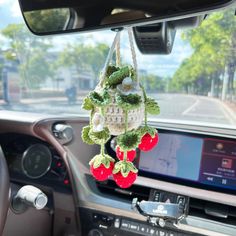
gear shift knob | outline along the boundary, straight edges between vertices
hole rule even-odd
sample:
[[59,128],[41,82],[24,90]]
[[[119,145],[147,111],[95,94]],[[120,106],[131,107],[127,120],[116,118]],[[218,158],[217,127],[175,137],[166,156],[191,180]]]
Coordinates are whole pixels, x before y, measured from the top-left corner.
[[15,196],[14,196],[12,204],[13,209],[17,211],[21,211],[29,206],[36,208],[38,210],[39,210],[43,209],[46,205],[48,201],[48,199],[46,195],[39,189],[31,185],[26,185],[19,189],[19,190]]

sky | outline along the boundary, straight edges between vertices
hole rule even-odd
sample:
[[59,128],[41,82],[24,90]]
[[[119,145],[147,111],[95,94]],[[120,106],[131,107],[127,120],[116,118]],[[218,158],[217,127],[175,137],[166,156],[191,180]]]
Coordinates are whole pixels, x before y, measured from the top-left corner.
[[19,4],[17,0],[0,0],[0,29],[4,28],[7,24],[11,23],[15,23],[24,20],[22,19],[21,10],[20,12]]
[[[145,70],[149,73],[155,74],[161,76],[172,76],[181,63],[184,59],[191,55],[192,51],[190,46],[185,42],[181,38],[181,32],[177,30],[177,32],[171,55],[142,55],[136,47],[136,51],[138,64],[138,69]],[[92,33],[87,33],[79,34],[75,33],[67,35],[54,36],[53,38],[54,46],[56,50],[61,50],[68,42],[72,43],[79,40],[84,40],[82,41],[89,44],[93,44],[97,42],[108,43],[106,44],[111,45],[115,33],[108,30],[99,31]],[[18,2],[17,0],[0,0],[0,30],[4,28],[9,24],[14,23],[23,23],[23,17],[22,17]],[[121,54],[125,59],[126,61],[131,62],[131,57],[127,34],[123,33],[121,39]],[[7,45],[6,41],[0,33],[0,41],[2,45]]]

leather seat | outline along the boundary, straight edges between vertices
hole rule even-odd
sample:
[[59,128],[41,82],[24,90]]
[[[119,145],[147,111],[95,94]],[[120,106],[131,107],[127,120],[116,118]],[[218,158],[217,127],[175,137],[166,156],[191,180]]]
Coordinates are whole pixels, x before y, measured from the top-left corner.
[[10,183],[9,178],[8,167],[2,150],[0,146],[0,236],[2,235],[3,231],[7,216],[9,205],[9,199],[10,193],[9,195],[10,187]]

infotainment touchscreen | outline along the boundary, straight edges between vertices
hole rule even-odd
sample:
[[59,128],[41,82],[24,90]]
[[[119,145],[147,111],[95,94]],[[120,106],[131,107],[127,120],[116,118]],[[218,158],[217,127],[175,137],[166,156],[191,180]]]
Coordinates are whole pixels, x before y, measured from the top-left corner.
[[144,172],[151,173],[163,176],[169,176],[178,179],[182,179],[196,182],[201,184],[205,184],[232,189],[236,189],[236,142],[230,142],[232,141],[196,137],[179,134],[159,133],[160,139],[159,143],[151,152],[140,152],[139,169]]

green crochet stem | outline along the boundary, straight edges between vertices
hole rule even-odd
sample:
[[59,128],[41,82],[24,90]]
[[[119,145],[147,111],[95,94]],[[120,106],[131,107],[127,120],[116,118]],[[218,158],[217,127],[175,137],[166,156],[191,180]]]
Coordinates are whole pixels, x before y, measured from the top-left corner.
[[141,84],[140,86],[143,92],[144,100],[144,121],[146,127],[147,125],[147,112],[146,105],[147,97],[146,92],[143,86]]
[[144,108],[144,121],[146,127],[147,125],[147,116],[146,105]]
[[92,127],[92,118],[94,114],[94,111],[96,110],[92,109],[90,113],[90,117],[89,122],[90,127]]
[[104,118],[104,107],[100,107],[100,113]]
[[102,156],[105,156],[105,158],[107,157],[103,154],[105,154],[105,148],[104,144],[102,144],[100,150],[100,154],[101,152]]

